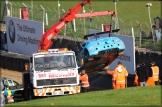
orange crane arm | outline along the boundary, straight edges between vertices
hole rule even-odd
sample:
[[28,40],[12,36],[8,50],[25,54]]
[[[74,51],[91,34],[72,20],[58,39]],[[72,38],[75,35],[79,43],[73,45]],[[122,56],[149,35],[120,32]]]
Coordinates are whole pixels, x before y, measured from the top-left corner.
[[44,50],[48,50],[52,44],[52,41],[51,40],[63,29],[66,24],[67,23],[71,21],[75,18],[75,14],[79,12],[85,4],[89,3],[90,5],[92,1],[93,0],[82,0],[84,1],[80,3],[80,2],[76,4],[73,8],[69,9],[69,11],[64,14],[59,20],[58,22],[54,24],[51,28],[46,31],[42,36],[39,43],[39,49]]
[[75,18],[84,18],[88,17],[99,16],[112,15],[116,15],[116,12],[104,11],[100,12],[92,12],[80,14],[75,14]]

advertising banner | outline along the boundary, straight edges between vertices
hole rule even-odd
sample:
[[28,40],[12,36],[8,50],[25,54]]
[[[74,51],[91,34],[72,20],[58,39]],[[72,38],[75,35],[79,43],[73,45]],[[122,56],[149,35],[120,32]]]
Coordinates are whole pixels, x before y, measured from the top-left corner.
[[21,19],[17,18],[11,17],[6,16],[6,31],[7,39],[8,51],[10,52],[19,53],[17,54],[31,55],[33,53],[38,51],[38,44],[42,35],[43,35],[44,31],[44,24],[42,22],[38,22],[34,21]]

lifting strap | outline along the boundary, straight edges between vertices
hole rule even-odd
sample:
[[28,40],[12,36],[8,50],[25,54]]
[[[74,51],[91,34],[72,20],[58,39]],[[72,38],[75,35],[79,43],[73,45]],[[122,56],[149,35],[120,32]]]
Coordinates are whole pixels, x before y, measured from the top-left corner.
[[[69,24],[70,23],[68,23],[70,31],[71,31],[71,34],[73,31],[73,35],[72,33],[74,39],[78,42],[78,37],[77,39],[76,32],[74,30],[74,25],[72,21],[71,20],[72,29]],[[93,11],[92,8],[91,4],[89,4],[89,10],[92,11]],[[78,44],[83,48],[83,45],[82,47],[81,43]],[[76,41],[75,44],[77,45]],[[78,47],[77,48],[79,51]]]
[[[77,49],[79,52],[78,46],[76,42],[76,41],[79,42],[78,39],[76,35],[76,32],[74,30],[74,26],[72,22],[71,23],[72,27],[71,29],[69,22],[68,25],[70,30],[73,37],[75,41],[75,44],[77,45]],[[79,44],[83,49],[83,46],[79,43]]]
[[[74,26],[72,22],[71,23],[72,27],[71,29],[69,22],[68,25],[70,30],[72,35],[73,35],[73,37],[75,41],[75,43],[77,46],[78,56],[77,54],[76,59],[77,61],[80,55],[83,51],[83,47],[80,42],[79,44],[82,48],[82,50],[79,50],[78,48],[78,44],[77,45],[76,40],[78,42],[78,37],[77,39],[76,32],[74,30]],[[81,51],[81,52],[80,53],[80,51]]]

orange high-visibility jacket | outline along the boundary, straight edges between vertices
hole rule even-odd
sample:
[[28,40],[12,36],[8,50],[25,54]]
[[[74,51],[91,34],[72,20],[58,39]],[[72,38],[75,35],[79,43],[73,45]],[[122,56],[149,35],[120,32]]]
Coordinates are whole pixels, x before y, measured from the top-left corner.
[[82,87],[89,87],[88,75],[86,74],[80,76],[80,81],[82,81],[83,85]]
[[114,80],[113,82],[113,77],[114,71],[107,71],[107,75],[108,74],[112,76],[112,85],[113,89],[116,89],[116,84]]
[[154,67],[151,67],[153,73],[153,77],[154,81],[159,81],[159,68],[156,66],[152,66]]
[[147,84],[147,86],[155,86],[154,80],[153,77],[148,77]]
[[137,73],[135,71],[135,76],[134,83],[137,85],[135,86],[140,86],[140,82],[139,84]]
[[116,84],[126,84],[126,77],[128,76],[128,72],[124,66],[120,64],[118,65],[117,66],[114,71],[113,78],[115,82],[116,80]]
[[113,76],[114,72],[115,71],[107,71],[107,75],[108,74]]

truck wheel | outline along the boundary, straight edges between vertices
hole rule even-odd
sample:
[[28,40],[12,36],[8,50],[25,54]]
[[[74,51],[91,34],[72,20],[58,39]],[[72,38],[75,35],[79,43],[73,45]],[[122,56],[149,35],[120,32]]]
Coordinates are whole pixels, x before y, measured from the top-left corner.
[[34,89],[33,84],[30,83],[30,98],[31,100],[36,98],[36,96],[34,94]]

